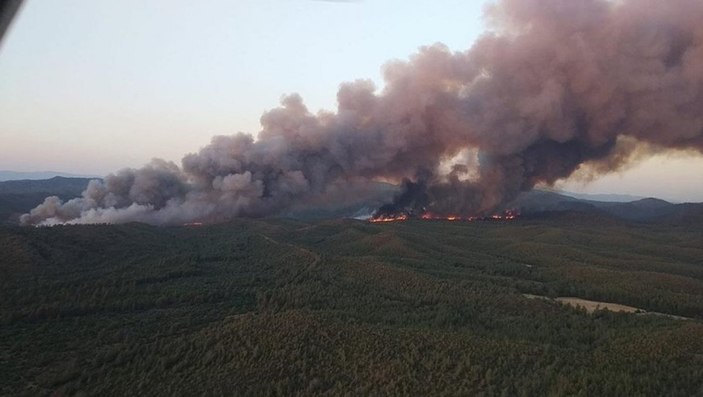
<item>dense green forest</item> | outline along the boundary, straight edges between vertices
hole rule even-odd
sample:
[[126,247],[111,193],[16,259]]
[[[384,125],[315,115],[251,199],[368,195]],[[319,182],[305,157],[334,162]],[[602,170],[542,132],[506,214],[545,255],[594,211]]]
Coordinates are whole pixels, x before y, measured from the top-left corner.
[[[0,229],[0,395],[20,395],[422,395],[575,396],[703,395],[703,225],[690,224],[683,226],[628,223],[605,218],[568,213],[510,222],[472,222],[415,221],[378,225],[352,220],[305,222],[279,219],[238,221],[210,226],[161,228],[137,224]],[[548,299],[568,296],[640,307],[640,313],[617,313],[601,309],[592,313]]]

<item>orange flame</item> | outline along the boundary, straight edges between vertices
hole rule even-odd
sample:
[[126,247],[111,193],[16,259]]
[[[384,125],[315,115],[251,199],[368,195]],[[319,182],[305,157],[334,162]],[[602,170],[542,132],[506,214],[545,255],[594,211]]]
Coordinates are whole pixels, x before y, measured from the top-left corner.
[[[467,216],[463,217],[458,215],[438,215],[428,211],[421,214],[418,218],[422,220],[451,221],[463,221],[467,222],[484,221],[509,221],[517,219],[519,217],[519,213],[514,210],[507,210],[501,214],[495,214],[487,216]],[[385,215],[375,218],[371,218],[368,222],[375,223],[379,223],[402,222],[410,219],[410,216],[404,213],[389,215]]]
[[404,214],[399,214],[397,215],[387,216],[383,216],[375,218],[371,218],[368,222],[375,223],[383,223],[398,222],[405,221],[409,219],[408,215]]

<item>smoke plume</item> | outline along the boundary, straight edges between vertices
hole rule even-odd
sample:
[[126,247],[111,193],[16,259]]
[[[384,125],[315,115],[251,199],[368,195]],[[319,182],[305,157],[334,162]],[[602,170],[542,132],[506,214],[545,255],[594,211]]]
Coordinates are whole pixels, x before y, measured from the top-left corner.
[[38,224],[142,221],[155,224],[177,224],[192,221],[218,221],[240,216],[262,216],[278,213],[300,203],[323,201],[328,190],[353,192],[373,180],[400,181],[407,178],[406,191],[398,197],[410,206],[420,205],[437,213],[482,214],[497,208],[538,183],[550,184],[585,166],[602,173],[615,170],[629,162],[638,148],[703,150],[703,2],[699,0],[500,0],[486,7],[486,16],[490,29],[465,52],[451,52],[442,44],[423,47],[407,61],[393,61],[384,67],[385,86],[379,91],[366,79],[340,85],[337,112],[310,113],[298,95],[285,96],[281,106],[261,116],[262,129],[256,140],[247,134],[214,137],[209,145],[183,158],[181,166],[156,159],[141,169],[126,169],[91,183],[81,197],[63,203],[54,196],[21,218],[24,224]]

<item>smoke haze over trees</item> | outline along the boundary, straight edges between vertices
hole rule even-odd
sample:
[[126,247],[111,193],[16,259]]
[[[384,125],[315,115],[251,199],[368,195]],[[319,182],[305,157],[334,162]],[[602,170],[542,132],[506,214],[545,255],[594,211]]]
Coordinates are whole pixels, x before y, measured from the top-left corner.
[[140,169],[124,169],[90,184],[79,198],[65,202],[52,196],[21,219],[26,224],[146,222],[156,224],[172,224],[274,214],[296,205],[365,194],[372,180],[411,181],[421,200],[400,196],[410,203],[419,202],[436,213],[488,214],[538,183],[551,184],[583,167],[595,174],[613,171],[654,150],[681,149],[703,152],[703,26],[703,3],[695,0],[626,0],[622,1],[500,0],[485,10],[490,29],[465,52],[452,52],[442,44],[423,47],[407,61],[393,61],[384,67],[385,86],[379,91],[370,81],[360,80],[340,85],[337,111],[311,114],[298,94],[284,97],[281,106],[261,116],[262,129],[256,139],[246,134],[213,137],[211,144],[183,158],[181,166],[157,159]]

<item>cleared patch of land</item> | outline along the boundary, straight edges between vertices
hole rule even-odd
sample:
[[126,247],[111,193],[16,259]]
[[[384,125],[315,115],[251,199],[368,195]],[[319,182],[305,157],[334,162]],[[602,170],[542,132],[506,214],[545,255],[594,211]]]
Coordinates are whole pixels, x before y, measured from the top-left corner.
[[677,320],[691,320],[691,318],[664,313],[655,312],[651,312],[638,308],[621,304],[595,301],[572,297],[563,297],[551,298],[544,296],[529,294],[521,294],[528,299],[538,299],[563,303],[578,308],[583,308],[589,313],[593,313],[598,310],[606,310],[614,312],[635,313],[641,315],[649,315],[662,316]]
[[587,312],[592,313],[597,310],[601,310],[606,309],[610,311],[632,313],[641,312],[642,309],[615,303],[601,302],[595,301],[572,297],[559,297],[554,300],[576,307],[583,307]]

